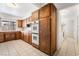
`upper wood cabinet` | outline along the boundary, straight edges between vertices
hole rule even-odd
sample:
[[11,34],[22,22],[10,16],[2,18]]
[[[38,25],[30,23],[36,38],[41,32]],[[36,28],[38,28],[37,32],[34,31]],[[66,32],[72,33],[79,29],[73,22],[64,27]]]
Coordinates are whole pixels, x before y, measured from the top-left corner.
[[4,33],[0,32],[0,43],[4,41]]
[[31,16],[27,18],[26,23],[27,23],[30,22],[28,23],[32,22],[32,18],[31,20],[32,16]]
[[41,8],[40,7],[39,14],[39,18],[42,18],[50,16],[51,11],[49,10],[51,9],[50,4],[48,4],[46,5]]
[[32,19],[31,17],[32,21],[40,19],[39,18],[39,10],[37,10],[32,13]]
[[23,24],[24,20],[17,20],[17,26],[19,27],[23,27]]

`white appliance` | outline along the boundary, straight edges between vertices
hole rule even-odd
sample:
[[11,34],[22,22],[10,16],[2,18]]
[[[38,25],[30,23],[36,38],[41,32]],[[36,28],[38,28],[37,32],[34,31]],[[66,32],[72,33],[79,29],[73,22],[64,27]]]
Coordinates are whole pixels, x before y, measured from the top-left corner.
[[39,33],[39,21],[34,21],[36,22],[32,22],[32,33]]
[[39,45],[39,21],[34,21],[34,23],[33,21],[31,25],[32,27],[32,43],[37,44],[35,45]]
[[32,43],[33,43],[37,45],[39,45],[39,34],[32,34]]

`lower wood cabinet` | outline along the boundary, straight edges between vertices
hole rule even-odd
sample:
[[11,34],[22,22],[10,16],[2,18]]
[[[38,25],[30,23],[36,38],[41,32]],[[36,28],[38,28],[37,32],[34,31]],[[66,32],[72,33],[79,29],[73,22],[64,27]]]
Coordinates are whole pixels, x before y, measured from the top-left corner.
[[8,41],[12,40],[21,39],[21,32],[19,31],[15,31],[17,32],[0,32],[0,43],[6,41]]
[[24,33],[21,32],[21,39],[24,40]]
[[6,32],[5,35],[5,41],[13,40],[17,39],[16,38],[15,32]]
[[32,44],[32,34],[28,34],[28,43],[31,44]]
[[14,33],[16,33],[16,39],[21,39],[21,33],[22,32],[18,31]]
[[3,42],[4,42],[4,34],[0,32],[0,43]]
[[32,34],[24,33],[21,32],[21,39],[26,42],[30,44],[32,44]]
[[28,42],[28,34],[26,33],[24,33],[24,39],[22,39],[26,42]]

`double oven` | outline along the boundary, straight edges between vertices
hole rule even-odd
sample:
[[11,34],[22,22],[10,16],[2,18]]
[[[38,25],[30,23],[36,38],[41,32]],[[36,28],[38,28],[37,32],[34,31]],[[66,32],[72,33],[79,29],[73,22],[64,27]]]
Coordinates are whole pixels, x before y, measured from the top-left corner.
[[39,45],[39,21],[37,20],[33,22],[32,23],[32,43],[37,44],[35,45]]

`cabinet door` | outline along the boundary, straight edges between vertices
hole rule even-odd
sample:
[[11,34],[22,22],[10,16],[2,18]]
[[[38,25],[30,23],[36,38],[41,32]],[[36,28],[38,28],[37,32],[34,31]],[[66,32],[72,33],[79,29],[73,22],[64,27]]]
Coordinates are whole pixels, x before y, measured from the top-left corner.
[[31,44],[32,44],[32,34],[29,34],[28,37],[28,43]]
[[40,9],[39,14],[40,12],[39,17],[40,18],[42,18],[50,16],[51,11],[50,8],[51,8],[49,3],[48,5],[46,5]]
[[27,33],[24,33],[24,41],[27,42],[28,42],[28,37]]
[[39,10],[35,11],[32,13],[32,19],[31,17],[32,21],[37,20],[38,20],[39,16],[38,18],[39,12]]
[[40,46],[40,50],[48,54],[50,54],[50,19],[48,18],[44,18],[40,19],[40,36],[39,37],[40,41],[39,46]]
[[15,40],[16,39],[15,34],[14,32],[10,32],[12,33],[8,32],[6,33],[5,34],[5,40],[7,41],[11,40]]
[[24,35],[21,31],[21,39],[24,40]]
[[3,42],[4,40],[4,34],[2,33],[0,33],[0,42]]
[[23,20],[17,20],[17,26],[19,27],[23,27]]
[[21,32],[19,31],[17,32],[16,33],[16,39],[21,39]]

